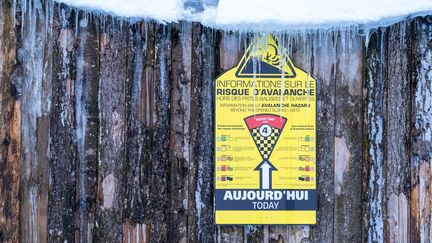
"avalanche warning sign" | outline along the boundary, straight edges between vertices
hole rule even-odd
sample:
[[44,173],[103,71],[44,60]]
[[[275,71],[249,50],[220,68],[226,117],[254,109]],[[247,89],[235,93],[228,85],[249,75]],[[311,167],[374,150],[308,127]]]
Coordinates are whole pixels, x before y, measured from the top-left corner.
[[215,137],[215,216],[217,224],[315,224],[316,220],[316,112],[316,82],[310,75],[295,67],[283,48],[279,47],[277,41],[269,35],[257,39],[249,46],[238,65],[217,78],[215,85],[216,100],[215,105],[216,114]]

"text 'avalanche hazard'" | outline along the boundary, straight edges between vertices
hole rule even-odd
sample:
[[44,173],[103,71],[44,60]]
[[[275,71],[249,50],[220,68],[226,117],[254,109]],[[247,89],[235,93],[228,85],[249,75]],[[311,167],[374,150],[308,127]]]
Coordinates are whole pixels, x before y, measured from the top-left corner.
[[269,35],[254,40],[247,50],[237,66],[226,72],[215,81],[216,96],[215,107],[216,118],[215,135],[215,215],[217,224],[315,224],[316,220],[316,110],[316,81],[308,74],[294,66],[283,47],[278,46],[277,41]]

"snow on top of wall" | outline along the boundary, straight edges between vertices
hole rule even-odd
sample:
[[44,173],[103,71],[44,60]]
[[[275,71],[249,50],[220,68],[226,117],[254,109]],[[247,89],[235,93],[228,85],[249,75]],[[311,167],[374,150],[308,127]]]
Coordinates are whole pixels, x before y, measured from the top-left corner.
[[139,17],[152,18],[164,22],[171,22],[181,20],[199,21],[208,26],[226,29],[255,30],[275,30],[309,28],[328,26],[338,26],[358,24],[376,26],[387,25],[410,16],[432,14],[432,0],[312,0],[183,0],[57,0],[72,6],[94,10],[99,10],[125,17]]
[[275,25],[288,27],[305,26],[312,26],[350,24],[369,24],[383,23],[406,17],[407,15],[426,11],[432,11],[432,0],[336,0],[257,0],[253,1],[249,0],[220,0],[215,21],[218,26],[234,26],[242,27],[248,25],[258,25],[255,27],[271,27]]
[[182,19],[183,11],[183,3],[177,0],[55,0],[64,3],[68,5],[84,9],[88,9],[92,11],[101,11],[120,16],[129,17],[140,17],[151,18],[167,22],[177,21]]

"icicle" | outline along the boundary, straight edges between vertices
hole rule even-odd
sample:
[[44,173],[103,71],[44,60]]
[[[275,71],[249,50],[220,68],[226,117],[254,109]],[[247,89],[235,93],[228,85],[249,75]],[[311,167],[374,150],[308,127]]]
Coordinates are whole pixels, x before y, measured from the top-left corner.
[[[76,135],[78,152],[80,161],[79,166],[79,200],[84,200],[86,197],[85,188],[86,180],[84,175],[86,174],[85,151],[85,137],[87,122],[87,113],[85,103],[86,103],[84,95],[85,89],[88,89],[88,87],[83,87],[84,83],[84,67],[85,63],[84,56],[84,50],[86,39],[86,34],[81,34],[79,44],[79,54],[77,58],[76,69],[76,74],[75,93],[76,99],[75,106],[76,114],[75,118],[76,126]],[[86,233],[84,229],[87,229],[87,225],[85,225],[85,215],[86,213],[83,206],[79,204],[79,212],[80,238],[85,240],[85,235]],[[76,14],[75,25],[75,36],[78,37],[78,30],[81,26],[81,22],[86,22],[85,16],[78,25],[78,14]]]
[[16,26],[16,10],[17,4],[16,0],[13,0],[12,5],[12,14],[11,12],[12,16],[13,26]]
[[400,40],[400,45],[402,50],[406,49],[404,48],[405,44],[406,28],[406,21],[401,21],[403,22],[399,23],[400,30],[399,34]]
[[370,31],[372,31],[368,28],[367,27],[364,31],[365,44],[366,52],[367,50],[367,49],[369,45],[370,35]]
[[277,37],[279,54],[281,58],[279,65],[280,72],[281,76],[280,91],[280,104],[279,111],[280,119],[282,118],[283,114],[283,101],[284,97],[283,95],[284,91],[285,73],[285,68],[286,62],[288,57],[287,56],[284,48],[283,45],[282,35],[279,34]]
[[25,23],[24,18],[25,20],[26,10],[26,1],[28,0],[24,0],[20,1],[21,15],[21,36],[24,36],[24,31],[25,25],[24,25]]
[[60,18],[62,27],[61,27],[62,29],[66,28],[67,22],[66,18],[65,9],[61,9],[61,13],[60,17],[61,16]]
[[[45,2],[45,13],[49,13],[49,6],[50,2],[49,0]],[[49,25],[49,18],[47,18],[49,17],[45,18],[45,31],[48,31]]]
[[253,100],[254,114],[254,118],[256,114],[256,74],[257,74],[256,70],[257,56],[254,55],[257,53],[259,53],[259,49],[258,44],[259,41],[257,37],[253,37],[252,47],[250,51],[250,53],[252,53],[253,71]]
[[78,36],[79,30],[78,18],[79,20],[79,12],[77,9],[75,12],[75,38],[79,37]]

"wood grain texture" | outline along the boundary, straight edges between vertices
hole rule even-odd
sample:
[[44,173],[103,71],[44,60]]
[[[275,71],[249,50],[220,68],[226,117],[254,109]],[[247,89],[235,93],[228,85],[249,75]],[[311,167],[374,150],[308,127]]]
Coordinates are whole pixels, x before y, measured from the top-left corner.
[[96,223],[95,236],[98,240],[106,242],[121,242],[123,228],[122,221],[124,182],[125,147],[126,139],[126,104],[125,104],[127,69],[126,71],[127,57],[127,32],[120,32],[123,23],[119,20],[110,17],[103,23],[100,38],[100,66],[99,89],[99,110],[100,114],[99,139],[98,194],[96,216]]
[[76,14],[72,11],[67,9],[63,9],[53,23],[53,34],[52,71],[53,75],[52,80],[52,88],[50,126],[49,130],[51,144],[50,147],[51,154],[49,164],[49,175],[50,181],[48,195],[49,199],[48,206],[48,241],[75,241],[75,225],[70,223],[74,221],[76,182],[76,144],[74,140],[75,126],[75,119],[76,115],[74,107],[75,99],[76,74],[73,72],[75,64],[73,61],[76,51],[74,47],[75,39],[75,34],[74,27],[69,20]]
[[384,94],[384,79],[383,66],[384,58],[383,33],[381,29],[370,34],[370,39],[368,43],[366,57],[366,80],[365,85],[367,101],[366,100],[365,119],[366,119],[364,127],[366,128],[365,135],[367,142],[364,149],[365,153],[364,186],[366,201],[364,207],[366,219],[365,226],[365,240],[381,242],[384,240],[383,201],[384,203],[384,168],[383,164],[384,152],[384,124],[383,120]]
[[153,96],[154,98],[152,118],[152,134],[151,139],[152,143],[149,190],[149,195],[151,215],[151,242],[164,242],[168,240],[168,214],[167,209],[169,204],[168,199],[168,169],[169,165],[168,163],[170,115],[169,113],[170,99],[169,93],[171,84],[169,83],[171,64],[171,42],[170,44],[171,35],[169,26],[161,25],[157,25],[155,31],[155,59],[153,86],[154,84]]
[[286,40],[287,44],[291,51],[291,56],[294,64],[303,70],[312,74],[317,81],[317,156],[316,160],[317,166],[317,184],[318,204],[320,209],[317,213],[317,224],[310,229],[310,240],[316,242],[332,242],[334,235],[334,221],[335,169],[334,157],[335,155],[335,111],[336,74],[337,58],[336,54],[337,34],[331,31],[324,31],[313,33],[299,33]]
[[[218,74],[215,76],[218,76],[232,68],[236,66],[239,62],[242,56],[244,51],[240,46],[242,36],[237,35],[233,32],[222,32],[220,38],[219,45],[219,70],[217,70]],[[220,242],[240,242],[244,241],[243,237],[247,238],[250,237],[244,228],[249,226],[220,226],[218,234],[220,235]]]
[[[363,120],[362,103],[364,72],[364,45],[357,33],[357,29],[350,29],[339,32],[337,36],[336,51],[337,64],[335,68],[336,81],[335,106],[335,154],[334,183],[335,187],[334,230],[334,241],[337,242],[361,241],[362,235],[362,188],[363,152],[362,145],[363,137],[362,124]],[[348,48],[350,51],[350,55],[346,55]]]
[[29,5],[20,1],[17,8],[22,21],[17,31],[20,34],[17,39],[17,60],[22,69],[21,106],[21,135],[20,180],[20,242],[47,242],[48,200],[49,183],[48,179],[49,159],[49,141],[52,82],[52,36],[49,16],[52,10],[51,2],[32,1]]
[[268,226],[259,225],[231,226],[214,225],[213,198],[214,157],[213,82],[217,76],[236,65],[250,42],[260,34],[214,30],[197,23],[184,22],[163,24],[147,20],[131,21],[117,17],[78,10],[52,1],[28,0],[11,1],[0,0],[0,242],[7,242],[239,242],[429,242],[431,238],[431,119],[432,17],[420,17],[372,30],[351,27],[337,29],[290,31],[276,34],[297,67],[311,74],[317,81],[317,178],[318,208],[316,225]]
[[21,137],[21,111],[20,94],[16,88],[22,84],[22,77],[21,70],[16,64],[16,36],[14,22],[15,17],[12,10],[13,6],[10,2],[6,2],[0,1],[0,58],[0,88],[0,242],[17,242],[19,238],[19,196]]
[[432,131],[431,126],[432,122],[431,85],[432,77],[430,71],[432,67],[431,57],[432,53],[432,20],[430,16],[424,18],[420,18],[415,21],[411,25],[413,36],[412,49],[412,55],[413,59],[410,64],[413,68],[412,82],[413,92],[412,102],[411,147],[410,161],[411,165],[410,212],[410,240],[413,242],[430,242],[432,239],[431,231],[432,227],[431,217],[432,197],[431,172],[432,174],[431,166],[432,156],[431,152],[432,142]]
[[127,133],[125,170],[124,178],[125,182],[124,187],[125,198],[124,202],[123,221],[123,242],[135,241],[143,242],[146,234],[145,214],[147,210],[147,201],[146,194],[148,190],[148,179],[145,175],[147,170],[144,161],[150,161],[150,149],[151,144],[149,127],[144,125],[142,110],[144,75],[145,65],[147,58],[145,44],[148,38],[144,35],[145,27],[141,22],[133,25],[128,26],[126,30],[128,34],[127,51],[127,68],[126,91]]
[[76,42],[75,46],[76,50],[74,59],[76,75],[75,88],[75,119],[76,157],[76,193],[75,197],[78,208],[75,221],[76,231],[75,239],[81,242],[92,242],[95,231],[95,222],[96,204],[98,185],[98,155],[99,147],[98,143],[99,129],[99,110],[98,106],[99,80],[100,37],[98,20],[86,12],[76,12],[75,20]]
[[191,68],[192,46],[190,45],[192,36],[192,27],[184,21],[173,26],[171,38],[172,43],[171,50],[172,55],[171,64],[171,75],[170,77],[172,81],[170,107],[170,134],[169,157],[170,165],[168,170],[170,175],[169,184],[169,227],[168,238],[178,242],[187,242],[187,215],[189,204],[188,198],[189,180],[192,175],[189,167],[190,159],[190,151],[189,147],[190,141],[190,127],[189,127],[191,112],[190,104],[191,84]]
[[191,80],[191,116],[190,121],[191,139],[190,143],[191,155],[191,163],[193,167],[191,172],[194,176],[190,180],[191,184],[189,198],[190,205],[189,228],[188,232],[190,241],[206,242],[212,242],[216,240],[213,212],[213,197],[212,193],[213,183],[213,172],[214,168],[213,157],[213,116],[209,116],[213,110],[213,82],[215,75],[216,60],[214,46],[215,44],[214,31],[197,23],[192,23],[192,45],[193,49],[192,53]]

